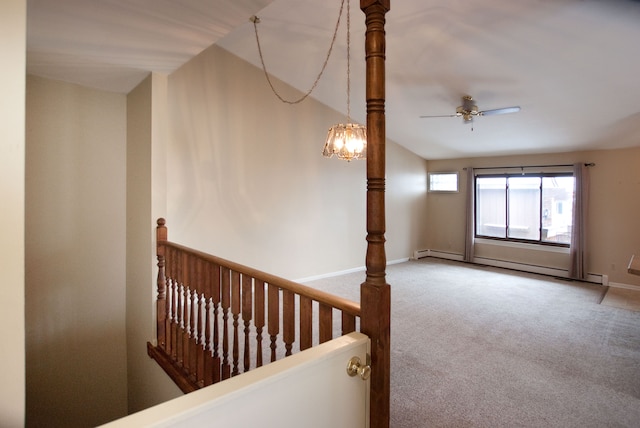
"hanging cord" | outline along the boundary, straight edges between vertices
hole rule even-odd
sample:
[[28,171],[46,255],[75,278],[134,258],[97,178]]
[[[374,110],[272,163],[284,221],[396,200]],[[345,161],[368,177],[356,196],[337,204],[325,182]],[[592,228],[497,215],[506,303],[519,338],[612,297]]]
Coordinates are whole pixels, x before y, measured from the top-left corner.
[[[268,83],[271,89],[277,98],[284,103],[291,104],[298,104],[308,97],[316,87],[324,72],[332,52],[332,51],[339,27],[342,15],[345,0],[342,0],[339,14],[329,49],[323,65],[312,86],[303,96],[296,100],[291,101],[283,98],[276,90],[272,82],[266,67],[259,39],[257,25],[261,20],[256,16],[252,16],[249,20],[253,23],[259,55],[263,70]],[[347,12],[347,25],[349,25],[349,12]]]
[[350,106],[350,0],[347,0],[347,123],[351,123]]

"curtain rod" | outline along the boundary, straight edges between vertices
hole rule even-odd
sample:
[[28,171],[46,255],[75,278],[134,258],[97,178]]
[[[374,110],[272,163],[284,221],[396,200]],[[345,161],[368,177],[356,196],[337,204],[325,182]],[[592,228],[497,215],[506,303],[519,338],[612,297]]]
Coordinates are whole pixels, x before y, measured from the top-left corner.
[[[535,168],[539,168],[562,167],[573,167],[573,164],[564,164],[562,165],[538,165],[516,166],[512,166],[490,167],[483,167],[473,168],[474,170],[497,169],[514,169]],[[589,167],[595,166],[595,163],[584,163],[584,166]],[[464,166],[463,170],[467,170],[468,168]]]

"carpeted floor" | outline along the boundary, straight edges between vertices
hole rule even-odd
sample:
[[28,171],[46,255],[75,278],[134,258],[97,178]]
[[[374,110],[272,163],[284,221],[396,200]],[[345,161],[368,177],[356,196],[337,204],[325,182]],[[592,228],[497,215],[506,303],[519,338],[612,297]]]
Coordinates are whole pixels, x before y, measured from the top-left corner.
[[640,311],[640,291],[636,290],[610,287],[601,303],[601,304],[613,307],[635,311]]
[[[430,258],[388,266],[387,280],[392,290],[391,428],[440,427],[640,427],[640,312],[600,304],[606,289],[602,286]],[[313,286],[359,302],[359,285],[364,279],[364,272],[308,282]]]

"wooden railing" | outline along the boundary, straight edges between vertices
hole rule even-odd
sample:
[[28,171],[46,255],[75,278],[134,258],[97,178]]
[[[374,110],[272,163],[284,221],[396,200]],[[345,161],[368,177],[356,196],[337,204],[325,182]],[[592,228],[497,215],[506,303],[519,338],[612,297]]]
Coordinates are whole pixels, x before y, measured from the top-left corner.
[[157,346],[148,342],[148,352],[185,393],[220,381],[262,365],[330,340],[335,337],[352,332],[359,328],[360,305],[318,290],[168,241],[165,220],[159,218],[157,229],[158,278],[157,283]]

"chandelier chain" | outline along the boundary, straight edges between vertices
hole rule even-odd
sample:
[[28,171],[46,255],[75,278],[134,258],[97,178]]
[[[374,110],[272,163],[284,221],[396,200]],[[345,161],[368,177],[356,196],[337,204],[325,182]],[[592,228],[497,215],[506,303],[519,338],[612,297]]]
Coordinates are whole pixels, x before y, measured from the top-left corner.
[[347,123],[351,123],[350,104],[350,0],[347,0]]
[[[345,1],[346,0],[342,0],[341,3],[339,14],[332,38],[327,54],[321,69],[310,89],[299,98],[295,100],[288,100],[281,96],[275,88],[266,67],[263,55],[259,38],[257,25],[261,20],[256,16],[252,16],[250,20],[253,22],[259,56],[266,79],[272,91],[277,98],[284,103],[291,104],[298,104],[308,97],[316,87],[320,80],[325,70],[332,52],[340,24]],[[349,74],[349,18],[349,10],[347,10],[347,60],[348,76]],[[349,103],[349,93],[348,95],[348,105]],[[349,80],[347,84],[349,85]]]

